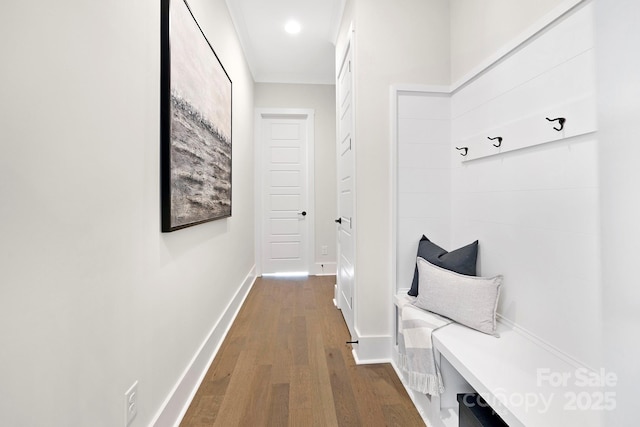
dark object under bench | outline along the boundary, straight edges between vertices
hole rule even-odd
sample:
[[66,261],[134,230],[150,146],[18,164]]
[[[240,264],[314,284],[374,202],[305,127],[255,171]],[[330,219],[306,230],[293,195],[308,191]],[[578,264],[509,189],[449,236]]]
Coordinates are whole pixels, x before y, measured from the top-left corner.
[[467,393],[465,394],[457,394],[457,400],[459,403],[459,427],[509,427],[493,410],[479,394],[475,393]]

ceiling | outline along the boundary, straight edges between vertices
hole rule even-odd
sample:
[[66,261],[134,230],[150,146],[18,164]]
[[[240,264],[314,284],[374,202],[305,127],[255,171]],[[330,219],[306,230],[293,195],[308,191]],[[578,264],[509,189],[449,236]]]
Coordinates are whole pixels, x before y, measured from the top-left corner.
[[[335,48],[334,44],[339,28],[345,0],[225,0],[229,9],[255,82],[284,83],[327,84],[335,84]],[[284,26],[291,19],[297,20],[301,26],[301,32],[293,36],[285,32]]]

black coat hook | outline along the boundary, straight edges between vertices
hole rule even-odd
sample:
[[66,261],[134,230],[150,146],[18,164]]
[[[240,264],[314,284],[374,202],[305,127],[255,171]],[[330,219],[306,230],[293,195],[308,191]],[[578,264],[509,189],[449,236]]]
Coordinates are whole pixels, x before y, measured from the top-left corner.
[[498,144],[491,144],[495,147],[500,147],[503,139],[503,138],[499,136],[497,137],[488,137],[489,140],[498,140]]
[[565,123],[566,121],[566,119],[562,117],[551,119],[547,117],[546,120],[553,122],[558,121],[560,126],[559,128],[554,126],[554,129],[557,131],[562,131]]
[[463,152],[459,153],[463,156],[466,156],[468,152],[468,147],[464,147],[458,148],[460,147],[455,147],[457,151],[458,150]]

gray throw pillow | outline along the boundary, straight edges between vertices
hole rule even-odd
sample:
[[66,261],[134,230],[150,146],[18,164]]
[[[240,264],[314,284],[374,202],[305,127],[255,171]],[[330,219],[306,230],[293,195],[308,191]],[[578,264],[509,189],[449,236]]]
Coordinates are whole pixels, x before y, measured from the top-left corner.
[[463,275],[450,271],[434,265],[419,257],[417,261],[420,277],[420,292],[413,305],[446,317],[466,326],[491,335],[498,336],[496,332],[496,313],[500,290],[503,279],[501,275],[489,278]]
[[[423,235],[419,243],[417,256],[422,258],[437,266],[465,275],[476,276],[476,265],[478,249],[478,241],[449,252],[430,241],[427,237]],[[408,294],[412,296],[417,296],[419,292],[419,273],[417,263],[416,265],[412,284]]]

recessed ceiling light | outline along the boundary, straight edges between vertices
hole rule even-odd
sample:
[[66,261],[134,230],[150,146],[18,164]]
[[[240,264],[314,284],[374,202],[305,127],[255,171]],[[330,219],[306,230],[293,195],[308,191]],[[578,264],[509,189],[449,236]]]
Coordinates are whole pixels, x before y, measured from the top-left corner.
[[301,28],[300,24],[296,21],[295,20],[291,20],[286,23],[285,27],[285,31],[290,34],[296,34],[300,32]]

